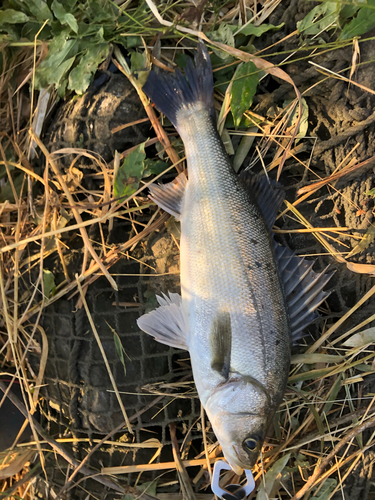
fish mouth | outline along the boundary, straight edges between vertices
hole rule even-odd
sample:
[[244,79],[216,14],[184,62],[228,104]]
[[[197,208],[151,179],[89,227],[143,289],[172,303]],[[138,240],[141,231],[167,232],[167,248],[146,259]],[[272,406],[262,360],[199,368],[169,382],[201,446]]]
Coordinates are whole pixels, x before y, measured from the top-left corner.
[[241,476],[243,474],[244,468],[232,462],[229,462],[229,464],[236,475]]
[[250,464],[248,463],[246,464],[242,461],[237,449],[236,445],[232,445],[232,451],[228,457],[228,453],[224,453],[225,458],[235,474],[239,476],[243,474],[244,470],[250,470],[254,464]]

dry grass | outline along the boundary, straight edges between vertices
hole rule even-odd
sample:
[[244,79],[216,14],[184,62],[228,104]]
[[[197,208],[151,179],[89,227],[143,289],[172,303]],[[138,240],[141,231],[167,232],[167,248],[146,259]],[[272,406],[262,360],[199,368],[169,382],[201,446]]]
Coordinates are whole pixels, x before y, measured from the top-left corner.
[[[0,156],[0,172],[5,172],[6,180],[0,181],[13,200],[2,199],[0,203],[0,360],[3,373],[12,369],[10,388],[17,380],[22,390],[23,402],[13,400],[32,428],[33,441],[17,447],[2,456],[0,466],[1,492],[28,499],[31,475],[44,469],[46,455],[52,450],[71,464],[71,472],[60,495],[74,486],[78,471],[86,476],[95,474],[86,465],[90,455],[104,445],[115,445],[110,439],[127,424],[129,429],[138,416],[128,417],[113,376],[111,380],[124,416],[124,423],[95,444],[85,460],[79,463],[63,448],[70,438],[51,439],[33,417],[40,401],[40,388],[48,358],[48,340],[39,322],[45,308],[57,300],[76,294],[78,307],[84,306],[91,320],[85,297],[87,287],[103,274],[113,288],[117,286],[110,269],[122,256],[154,231],[162,227],[170,216],[157,211],[149,224],[123,244],[95,251],[86,229],[95,224],[102,227],[115,219],[153,208],[146,195],[149,182],[143,182],[136,193],[126,199],[115,200],[113,192],[116,164],[109,166],[97,155],[86,150],[72,148],[50,153],[34,129],[38,110],[25,89],[32,81],[35,67],[46,55],[44,43],[33,47],[25,47],[11,53],[3,46],[3,72],[0,78]],[[361,393],[361,384],[366,376],[375,373],[375,354],[369,345],[347,346],[342,343],[374,320],[374,315],[332,341],[333,335],[375,293],[374,286],[354,307],[335,323],[328,321],[324,324],[321,337],[292,363],[290,382],[293,386],[287,392],[279,413],[281,425],[272,440],[264,446],[262,457],[253,471],[258,487],[277,461],[288,454],[293,457],[275,482],[273,493],[281,498],[302,499],[314,487],[316,496],[328,478],[334,477],[336,481],[329,498],[342,487],[347,476],[375,442],[375,433],[365,437],[364,431],[375,426],[374,395]],[[288,73],[264,59],[209,39],[205,33],[211,30],[214,23],[213,15],[206,13],[197,29],[174,23],[189,9],[197,9],[192,3],[171,5],[161,14],[153,0],[146,0],[159,23],[170,30],[163,37],[171,43],[172,26],[183,40],[201,38],[211,47],[228,52],[238,61],[253,61],[258,68],[290,84],[296,95],[295,101],[272,121],[248,111],[247,116],[257,126],[251,131],[229,131],[226,140],[235,134],[252,137],[246,146],[248,151],[255,140],[261,155],[274,150],[274,159],[267,167],[267,171],[277,168],[278,178],[288,158],[292,158],[306,170],[311,167],[297,156],[307,146],[295,143],[300,117],[290,126],[289,119],[296,107],[302,112],[301,94]],[[177,443],[173,444],[175,463],[147,464],[104,469],[95,479],[119,492],[139,497],[140,491],[108,476],[118,473],[176,468],[185,498],[212,498],[211,494],[195,495],[192,487],[207,471],[220,454],[220,450],[212,439],[211,429],[201,416],[204,433],[204,452],[193,460],[182,460]],[[347,261],[345,247],[340,254],[333,245],[342,232],[352,234],[352,228],[313,228],[297,209],[298,204],[326,185],[335,190],[334,181],[361,168],[372,159],[359,163],[353,155],[332,176],[321,179],[299,191],[300,197],[280,214],[275,232],[282,233],[282,217],[293,217],[300,225],[296,232],[311,232],[332,257],[356,272],[375,275],[374,266],[353,264]],[[102,184],[100,192],[84,192],[78,180],[72,190],[55,160],[63,154],[84,155],[96,164]],[[170,165],[165,172],[175,169],[179,174],[184,168],[184,158],[180,158],[154,110],[117,52],[116,65],[132,79],[157,137],[150,144],[159,141],[169,158]],[[264,23],[281,0],[260,3],[258,11],[252,16],[242,0],[237,0],[224,13],[225,22]],[[78,230],[85,245],[85,261],[75,277],[69,275],[66,262],[67,250],[61,237]],[[59,256],[65,279],[57,284],[55,292],[45,289],[44,262],[54,252]],[[217,94],[217,106],[220,111],[220,132],[225,133],[224,120],[229,111],[228,95]],[[176,397],[175,386],[152,388],[157,395],[140,413],[158,404],[169,391]],[[30,141],[34,141],[43,166],[41,173],[35,172],[30,157]],[[38,374],[32,371],[26,355],[30,349],[41,353],[41,361]],[[36,281],[26,291],[23,283],[31,267],[38,270]],[[161,444],[157,441],[116,445],[116,446],[155,447],[159,454]],[[201,468],[192,483],[184,467],[193,465]],[[170,56],[162,51],[160,60],[152,56],[153,62],[161,68]],[[330,78],[342,78],[348,83],[357,85],[351,75],[349,80],[319,67]],[[181,383],[181,397],[191,397],[191,387]],[[225,480],[232,483],[234,474],[228,473]],[[129,150],[120,152],[121,159],[129,155]],[[100,345],[100,338],[92,322],[92,328]],[[41,345],[35,338],[37,332],[42,336]],[[335,50],[333,45],[316,51]],[[330,415],[339,411],[341,416],[331,419]],[[173,494],[157,497],[172,500]],[[141,498],[154,498],[146,491]],[[7,391],[7,387],[0,381],[0,389]],[[31,458],[36,465],[29,471]],[[90,220],[83,220],[82,214],[89,215]],[[0,406],[5,399],[1,391]],[[154,41],[145,40],[146,46]]]

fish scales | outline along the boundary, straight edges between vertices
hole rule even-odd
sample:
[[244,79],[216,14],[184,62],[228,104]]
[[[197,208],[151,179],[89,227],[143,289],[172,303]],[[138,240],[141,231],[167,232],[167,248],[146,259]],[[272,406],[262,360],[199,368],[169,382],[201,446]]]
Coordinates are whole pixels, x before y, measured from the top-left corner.
[[[232,329],[231,369],[235,372],[251,375],[266,387],[273,387],[272,393],[280,391],[280,378],[276,373],[288,371],[291,344],[285,300],[278,272],[269,231],[258,207],[252,203],[233,171],[211,118],[206,111],[192,108],[181,113],[180,119],[183,124],[180,133],[186,147],[186,154],[189,167],[189,180],[183,201],[181,223],[181,288],[183,300],[188,304],[190,332],[189,346],[197,345],[197,349],[190,349],[193,366],[204,361],[209,373],[209,365],[206,358],[209,351],[209,340],[207,333],[217,312],[223,308],[230,312]],[[271,393],[271,398],[275,400],[275,395]],[[279,349],[275,349],[276,344],[280,345]]]
[[173,123],[185,144],[189,180],[181,173],[171,184],[150,186],[150,198],[181,221],[181,295],[171,294],[157,297],[160,307],[138,319],[139,327],[160,342],[189,351],[198,394],[228,462],[236,473],[252,467],[258,458],[268,429],[283,397],[288,378],[292,342],[316,316],[314,311],[328,294],[322,290],[331,276],[313,272],[309,264],[289,250],[275,244],[271,231],[282,196],[265,182],[256,182],[246,175],[240,180],[233,170],[215,126],[213,99],[213,80],[209,56],[204,44],[199,44],[195,58],[195,66],[189,59],[186,68],[187,80],[177,71],[174,76],[151,72],[143,90]]

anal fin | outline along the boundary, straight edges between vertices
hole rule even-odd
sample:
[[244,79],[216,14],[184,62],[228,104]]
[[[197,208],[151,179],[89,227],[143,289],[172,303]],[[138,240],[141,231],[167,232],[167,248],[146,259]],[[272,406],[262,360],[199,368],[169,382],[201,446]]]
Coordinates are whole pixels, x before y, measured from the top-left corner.
[[156,296],[160,306],[157,309],[138,318],[137,323],[139,328],[148,334],[154,337],[160,343],[185,350],[188,350],[187,340],[188,334],[188,318],[182,304],[182,300],[179,294],[169,292],[169,296],[163,294],[164,297]]
[[187,182],[186,174],[181,173],[171,182],[163,185],[153,184],[149,185],[150,195],[150,199],[167,212],[172,215],[178,220],[180,219],[182,202]]

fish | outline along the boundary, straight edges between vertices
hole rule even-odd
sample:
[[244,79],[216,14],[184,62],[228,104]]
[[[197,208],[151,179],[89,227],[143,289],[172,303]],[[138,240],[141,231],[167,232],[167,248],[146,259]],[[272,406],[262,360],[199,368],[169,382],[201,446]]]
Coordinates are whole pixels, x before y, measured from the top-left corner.
[[181,294],[171,293],[156,296],[160,307],[138,318],[139,328],[163,344],[189,351],[194,379],[198,394],[228,463],[237,474],[255,465],[274,416],[284,396],[289,373],[292,343],[317,316],[316,309],[328,295],[323,289],[332,275],[324,272],[316,273],[312,270],[313,262],[297,257],[293,251],[276,243],[271,231],[284,196],[283,191],[276,186],[272,186],[264,176],[262,181],[247,171],[238,176],[234,171],[216,127],[213,92],[213,77],[209,53],[204,43],[199,42],[194,59],[187,59],[185,77],[178,69],[172,74],[151,72],[142,90],[176,128],[184,144],[187,162],[188,179],[183,172],[173,181],[164,185],[150,184],[150,199],[181,222],[180,271]]

